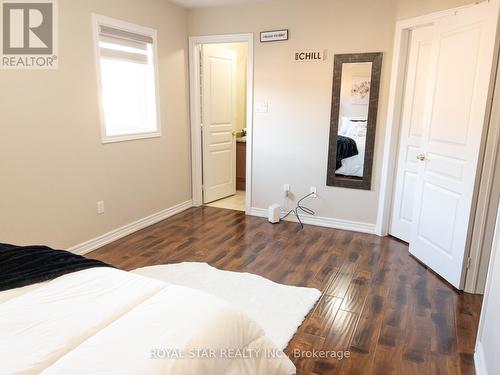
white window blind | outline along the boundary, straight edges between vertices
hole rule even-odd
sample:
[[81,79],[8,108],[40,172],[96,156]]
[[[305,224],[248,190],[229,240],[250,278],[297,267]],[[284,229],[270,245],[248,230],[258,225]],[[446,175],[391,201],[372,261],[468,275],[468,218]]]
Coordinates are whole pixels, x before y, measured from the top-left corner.
[[123,140],[138,138],[143,138],[148,135],[159,136],[159,130],[157,114],[156,82],[154,60],[154,43],[153,36],[140,33],[120,27],[114,27],[108,24],[98,24],[98,44],[104,128],[103,141]]

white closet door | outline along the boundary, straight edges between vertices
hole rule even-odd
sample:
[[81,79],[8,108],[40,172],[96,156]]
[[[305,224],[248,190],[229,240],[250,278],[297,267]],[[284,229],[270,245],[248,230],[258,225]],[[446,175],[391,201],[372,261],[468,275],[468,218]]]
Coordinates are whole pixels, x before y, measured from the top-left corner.
[[414,202],[418,172],[418,162],[416,158],[420,152],[423,126],[423,116],[427,91],[433,31],[433,26],[426,26],[411,31],[408,60],[401,121],[400,139],[395,187],[393,210],[390,230],[390,234],[407,242],[410,241]]
[[202,47],[202,114],[203,136],[203,182],[204,204],[232,195],[236,193],[236,157],[235,140],[233,134],[235,105],[235,72],[236,56],[234,52],[219,45],[213,45],[207,44]]
[[485,119],[493,57],[498,11],[497,4],[484,2],[478,5],[464,9],[451,16],[444,17],[435,23],[432,49],[430,78],[424,116],[424,123],[418,172],[410,248],[412,254],[456,287],[460,289],[478,159]]

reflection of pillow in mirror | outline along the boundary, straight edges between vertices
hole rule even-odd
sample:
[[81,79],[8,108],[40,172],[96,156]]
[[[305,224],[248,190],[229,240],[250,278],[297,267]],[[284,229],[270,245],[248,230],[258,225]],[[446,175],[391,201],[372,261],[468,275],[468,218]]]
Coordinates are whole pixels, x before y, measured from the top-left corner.
[[349,124],[348,129],[345,135],[346,136],[351,138],[356,137],[361,137],[366,136],[367,122],[365,121],[350,121]]
[[361,137],[366,137],[367,132],[367,128],[366,126],[364,127],[359,127],[358,130],[358,135],[356,136]]
[[367,122],[365,121],[363,122],[358,122],[356,128],[357,133],[357,137],[366,137],[367,131]]
[[350,118],[346,117],[342,117],[341,122],[341,123],[338,134],[344,136],[346,136],[349,129],[350,123]]
[[345,136],[351,138],[356,136],[357,134],[357,127],[355,123],[350,122],[346,132],[345,131]]

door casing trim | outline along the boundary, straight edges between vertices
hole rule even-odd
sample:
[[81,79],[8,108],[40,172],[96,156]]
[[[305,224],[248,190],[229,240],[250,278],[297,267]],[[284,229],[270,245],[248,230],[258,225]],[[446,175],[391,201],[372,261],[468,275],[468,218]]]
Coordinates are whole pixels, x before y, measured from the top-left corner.
[[246,122],[247,130],[246,153],[246,189],[245,210],[246,214],[250,214],[252,205],[252,173],[253,139],[253,103],[254,81],[253,77],[254,65],[254,33],[244,33],[242,34],[210,35],[189,37],[189,69],[190,103],[191,145],[192,171],[192,194],[193,206],[200,206],[203,204],[202,167],[202,145],[201,122],[201,100],[200,71],[198,68],[200,64],[199,46],[206,44],[211,44],[234,43],[246,42],[248,47],[247,55],[247,113]]
[[[389,93],[387,119],[384,141],[384,151],[382,163],[380,188],[375,233],[380,236],[385,236],[389,234],[390,223],[392,211],[397,162],[396,157],[399,145],[402,109],[402,99],[405,86],[405,79],[409,48],[410,30],[431,24],[443,17],[453,15],[460,11],[477,5],[476,3],[464,6],[450,9],[396,22],[395,38],[391,72],[391,79]],[[465,278],[477,278],[478,267],[471,267],[467,273],[466,265],[468,256],[474,259],[475,255],[470,253],[470,233],[464,260],[461,289],[465,287],[466,292],[475,292],[469,285],[465,285]],[[477,210],[478,188],[476,179],[476,185],[469,228],[474,224],[474,214]],[[486,141],[484,138],[480,153],[479,162],[477,172],[479,176],[482,172],[481,167],[485,157],[484,150]],[[489,119],[491,111],[491,103],[489,103],[488,111],[485,118]],[[493,88],[495,76],[492,71],[492,79],[490,92]],[[499,0],[494,0],[490,2],[499,7]],[[486,131],[489,123],[485,123]],[[498,49],[498,35],[496,44]],[[496,62],[492,65],[496,68]]]

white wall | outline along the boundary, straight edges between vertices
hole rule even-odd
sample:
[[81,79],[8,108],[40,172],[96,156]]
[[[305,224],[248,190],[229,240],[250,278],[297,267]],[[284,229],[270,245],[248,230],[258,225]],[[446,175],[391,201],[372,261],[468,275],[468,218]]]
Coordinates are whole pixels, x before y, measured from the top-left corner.
[[498,219],[500,216],[500,208],[499,208],[495,233],[495,237],[492,250],[487,282],[486,289],[477,340],[475,358],[476,369],[477,375],[491,375],[498,374],[500,367],[500,357],[497,352],[500,347],[500,323],[499,325],[500,312],[500,223]]
[[[59,0],[59,69],[52,71],[0,71],[0,241],[23,244],[40,243],[64,248],[72,246],[187,200],[191,199],[187,74],[187,27],[186,10],[163,0]],[[92,12],[153,28],[158,30],[158,43],[162,137],[158,138],[103,145],[101,141],[97,94],[97,84],[91,21]],[[105,215],[96,215],[97,200],[105,200]]]

